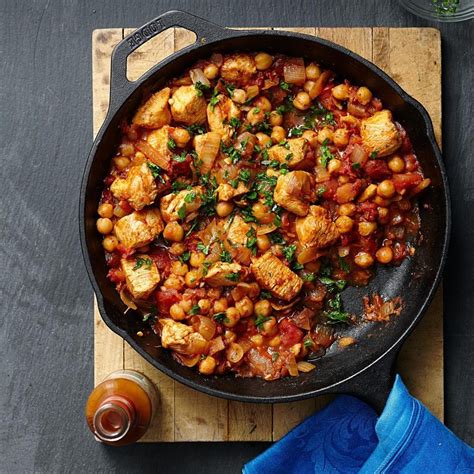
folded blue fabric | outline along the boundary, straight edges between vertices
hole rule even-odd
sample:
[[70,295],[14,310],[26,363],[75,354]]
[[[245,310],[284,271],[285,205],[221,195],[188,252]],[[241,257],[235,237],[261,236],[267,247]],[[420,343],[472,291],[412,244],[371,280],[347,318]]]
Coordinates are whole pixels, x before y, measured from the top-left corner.
[[348,396],[340,396],[323,410],[310,417],[262,454],[244,466],[243,474],[338,473],[419,473],[431,471],[435,473],[474,473],[474,450],[461,441],[443,425],[417,400],[410,395],[399,376],[397,376],[383,413],[379,419],[371,407],[358,399]]

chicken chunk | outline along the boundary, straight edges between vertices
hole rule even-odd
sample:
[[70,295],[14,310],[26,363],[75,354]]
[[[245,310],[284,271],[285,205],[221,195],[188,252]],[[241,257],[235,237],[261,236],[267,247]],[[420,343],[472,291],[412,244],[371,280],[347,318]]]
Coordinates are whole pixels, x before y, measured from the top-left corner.
[[250,224],[246,223],[238,214],[233,219],[231,224],[227,232],[227,239],[231,245],[238,245],[242,246],[246,244],[247,240],[247,234],[251,228]]
[[327,212],[322,206],[310,206],[309,214],[305,217],[296,219],[296,233],[301,244],[305,246],[320,248],[326,247],[334,243],[339,238],[340,234],[336,226],[328,216]]
[[161,328],[161,343],[164,348],[169,348],[183,355],[189,355],[198,354],[204,352],[208,346],[208,343],[204,337],[199,333],[194,331],[192,327],[175,321],[169,318],[159,319],[159,321]]
[[314,177],[310,173],[303,171],[293,171],[279,176],[277,182],[274,192],[274,201],[282,207],[295,214],[302,217],[308,214],[310,205],[316,198]]
[[248,82],[252,75],[256,73],[256,65],[253,57],[247,54],[235,54],[226,58],[221,68],[221,75],[224,80],[234,83],[245,84]]
[[221,137],[219,133],[215,132],[208,132],[208,133],[194,136],[194,146],[199,160],[202,163],[199,170],[201,174],[206,174],[212,169],[215,160],[219,153]]
[[234,130],[232,126],[229,123],[232,118],[239,119],[240,117],[240,110],[231,99],[221,94],[217,96],[218,103],[214,105],[209,104],[207,107],[207,118],[210,130],[219,133],[225,143],[228,143]]
[[160,234],[164,227],[159,210],[157,209],[148,209],[146,210],[136,211],[118,220],[114,227],[115,235],[123,246],[130,249],[141,247],[151,242]]
[[129,169],[125,178],[116,178],[109,188],[116,199],[126,199],[135,210],[140,210],[153,203],[157,195],[157,187],[152,173],[146,163],[142,163],[141,165],[133,166]]
[[198,210],[203,202],[201,197],[204,192],[204,188],[201,186],[196,186],[189,190],[183,190],[176,194],[171,193],[161,198],[160,204],[160,208],[163,218],[167,222],[176,221],[183,218],[187,215]]
[[386,156],[395,152],[400,146],[402,141],[400,133],[392,120],[392,113],[388,110],[383,110],[376,113],[370,117],[361,121],[360,131],[363,143],[371,153],[377,153],[378,157]]
[[170,128],[167,124],[159,129],[153,131],[148,134],[147,141],[161,156],[165,160],[169,163],[174,153],[169,149],[168,144],[170,137]]
[[138,110],[132,120],[133,124],[146,128],[159,128],[164,125],[169,124],[171,120],[171,116],[168,104],[168,99],[169,101],[171,89],[167,87],[152,95]]
[[206,120],[206,109],[207,105],[204,97],[198,95],[198,91],[193,84],[188,86],[181,86],[174,92],[170,100],[171,106],[171,112],[174,120],[188,125],[197,124],[203,124]]
[[290,169],[298,168],[304,165],[306,158],[306,153],[308,149],[308,143],[304,138],[300,137],[301,138],[288,139],[286,145],[275,145],[268,149],[269,160],[275,160],[283,164],[287,164]]
[[221,201],[229,201],[234,198],[242,195],[248,192],[249,188],[242,182],[240,180],[236,188],[227,183],[222,183],[217,187],[218,199]]
[[208,272],[204,278],[204,279],[207,284],[212,287],[231,286],[235,286],[239,283],[243,273],[243,269],[241,265],[237,263],[217,262],[208,270]]
[[257,281],[261,287],[269,291],[275,296],[286,301],[292,300],[301,290],[303,283],[302,279],[290,269],[278,258],[270,251],[262,256],[254,260],[251,266],[251,269]]
[[138,255],[135,255],[131,258],[121,260],[121,266],[125,275],[127,287],[132,296],[137,299],[145,299],[152,293],[160,281],[160,275],[156,265],[152,259],[147,255],[142,254]]

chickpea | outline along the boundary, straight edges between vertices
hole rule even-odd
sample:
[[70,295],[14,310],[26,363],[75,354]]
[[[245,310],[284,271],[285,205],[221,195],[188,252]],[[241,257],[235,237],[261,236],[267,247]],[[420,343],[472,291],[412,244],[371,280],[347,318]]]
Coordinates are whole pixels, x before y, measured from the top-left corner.
[[247,96],[247,100],[249,100],[255,97],[259,94],[260,91],[258,86],[256,85],[253,85],[246,87]]
[[392,181],[387,179],[387,180],[382,181],[377,187],[377,194],[383,198],[392,198],[395,194],[396,192],[395,187]]
[[389,209],[386,207],[379,207],[377,208],[378,214],[378,219],[380,223],[384,224],[388,223],[389,219]]
[[315,147],[316,146],[318,142],[317,138],[317,134],[315,131],[311,130],[307,130],[303,132],[302,137],[306,140],[307,140],[309,144],[313,147]]
[[344,216],[352,216],[356,211],[356,205],[352,203],[347,203],[340,205],[340,206],[338,210],[339,215]]
[[186,247],[184,243],[172,243],[170,247],[170,251],[173,255],[178,256],[182,255],[186,250]]
[[358,202],[364,202],[373,197],[374,197],[377,191],[377,185],[373,184],[369,184],[365,189],[358,199]]
[[264,252],[271,248],[271,242],[268,236],[266,235],[260,235],[262,236],[257,236],[257,246],[260,251]]
[[225,217],[229,215],[233,210],[235,205],[231,202],[221,201],[219,201],[216,206],[216,211],[219,217]]
[[271,138],[274,144],[275,143],[279,143],[284,140],[285,140],[286,136],[286,132],[284,128],[280,126],[276,126],[272,128]]
[[180,290],[182,289],[184,285],[183,284],[182,277],[179,277],[174,275],[170,275],[164,282],[163,285],[165,288],[170,289]]
[[219,72],[219,69],[215,64],[211,63],[204,67],[204,69],[203,72],[206,78],[211,80],[216,78]]
[[211,308],[211,303],[209,299],[201,299],[198,301],[198,305],[200,309],[200,313],[203,314],[208,314]]
[[329,173],[332,174],[336,172],[342,167],[342,163],[340,160],[336,159],[331,159],[328,164],[327,167]]
[[377,226],[378,225],[374,222],[370,222],[362,221],[358,223],[358,230],[359,234],[365,237],[369,236],[370,235],[376,230]]
[[341,148],[347,145],[349,141],[349,131],[343,128],[340,128],[334,131],[333,138],[334,144],[339,148]]
[[199,372],[205,375],[211,375],[213,374],[217,364],[216,360],[211,356],[207,356],[199,362]]
[[188,265],[179,261],[174,261],[171,266],[171,272],[176,275],[179,276],[185,276],[186,274],[189,270]]
[[184,319],[186,315],[183,309],[179,304],[176,303],[170,306],[170,315],[174,320],[179,321]]
[[235,341],[237,337],[235,333],[229,329],[226,329],[224,333],[224,338],[227,343],[230,343]]
[[312,63],[309,63],[306,67],[306,78],[313,81],[317,80],[321,74],[321,70],[320,69],[316,64]]
[[[135,154],[135,149],[132,143],[122,143],[119,148],[120,150],[121,155],[125,157],[131,157]],[[133,136],[128,138],[132,139],[130,140],[134,140],[138,137],[137,136]]]
[[226,311],[228,308],[228,303],[226,298],[221,298],[214,302],[213,308],[213,312],[215,313],[218,313]]
[[338,177],[338,183],[341,185],[348,183],[350,180],[350,178],[348,176],[344,175]]
[[338,100],[347,100],[349,97],[349,87],[345,84],[339,84],[332,89],[332,96]]
[[105,235],[111,233],[113,229],[113,225],[112,221],[108,218],[98,218],[96,224],[98,232]]
[[104,249],[108,252],[113,252],[117,246],[118,244],[118,240],[115,236],[111,235],[107,235],[103,240],[102,244]]
[[191,310],[193,306],[193,303],[191,299],[183,299],[179,304],[180,307],[187,313],[189,313]]
[[246,289],[241,286],[237,286],[231,290],[231,295],[234,302],[237,302],[244,298],[246,295]]
[[363,105],[365,105],[369,103],[372,99],[372,92],[366,87],[361,87],[357,90],[356,95],[356,97],[359,103]]
[[293,102],[294,107],[300,110],[305,110],[309,108],[311,104],[311,99],[308,93],[306,92],[300,91],[296,96]]
[[251,125],[255,125],[263,121],[265,117],[265,112],[261,109],[257,107],[253,107],[247,114],[247,120]]
[[341,216],[336,219],[335,224],[340,233],[347,233],[351,231],[354,223],[350,216]]
[[317,139],[320,144],[322,144],[327,141],[332,143],[333,139],[333,132],[330,128],[325,127],[318,132],[318,136]]
[[112,204],[108,203],[103,203],[99,205],[98,209],[98,213],[100,217],[107,218],[112,218],[113,216],[113,212],[114,208]]
[[240,319],[240,315],[238,311],[235,307],[228,307],[226,311],[226,317],[223,322],[224,326],[230,328],[234,327],[239,321]]
[[198,268],[202,265],[206,258],[204,254],[200,252],[191,252],[190,258],[189,262],[192,267]]
[[277,324],[276,318],[274,317],[270,317],[270,319],[269,319],[263,323],[262,328],[262,332],[266,335],[275,335],[278,329]]
[[271,126],[277,126],[282,124],[283,122],[283,118],[281,114],[275,111],[272,111],[269,116],[269,122]]
[[264,299],[257,301],[254,306],[254,313],[257,317],[260,315],[264,317],[268,317],[271,315],[272,311],[272,307],[269,301],[265,299]]
[[281,343],[281,337],[279,336],[274,336],[269,342],[269,346],[272,347],[278,347]]
[[376,253],[376,258],[378,262],[385,264],[387,264],[391,262],[393,258],[393,252],[391,248],[387,246],[386,246],[379,248]]
[[391,201],[391,200],[380,197],[382,196],[377,195],[373,200],[378,206],[388,207],[390,205]]
[[251,316],[253,313],[254,306],[252,301],[251,301],[249,297],[245,296],[244,298],[239,301],[235,303],[235,306],[240,315],[241,318],[245,318]]
[[404,171],[405,167],[405,162],[400,156],[396,155],[395,154],[388,162],[388,166],[391,171],[395,173],[400,173]]
[[263,343],[263,336],[260,334],[256,334],[252,336],[251,335],[250,339],[255,346],[261,346]]
[[357,253],[354,259],[354,261],[358,266],[362,268],[366,268],[370,267],[373,263],[373,258],[369,253],[365,252],[361,252]]
[[182,226],[177,222],[169,222],[165,227],[163,231],[163,237],[167,240],[175,242],[179,242],[183,240],[184,236],[184,230]]
[[176,127],[171,134],[170,134],[175,141],[176,145],[181,148],[185,147],[191,138],[190,133],[185,129],[180,127]]
[[270,112],[272,108],[271,101],[270,103],[269,99],[263,96],[261,96],[254,100],[253,106],[259,108],[265,112]]
[[233,92],[232,96],[232,100],[237,103],[242,104],[246,102],[247,98],[247,94],[245,90],[241,89],[235,89]]
[[252,207],[252,212],[254,216],[258,221],[259,223],[264,224],[268,224],[274,221],[274,214],[272,213],[271,212],[269,207],[261,202],[256,202]]
[[303,87],[304,89],[310,96],[311,98],[311,92],[314,88],[316,84],[314,81],[310,80],[309,80],[305,82]]
[[269,68],[272,64],[273,60],[272,56],[266,53],[261,52],[256,55],[254,59],[255,59],[255,62],[257,70],[265,70]]
[[270,137],[264,133],[260,132],[259,131],[256,135],[256,137],[260,146],[260,147],[264,148],[268,147],[272,145],[272,141]]
[[186,285],[190,288],[194,288],[199,284],[200,274],[198,270],[194,269],[195,270],[190,270],[185,276],[185,281]]
[[113,159],[114,166],[118,169],[116,170],[122,171],[128,167],[130,163],[130,159],[122,156],[120,156]]

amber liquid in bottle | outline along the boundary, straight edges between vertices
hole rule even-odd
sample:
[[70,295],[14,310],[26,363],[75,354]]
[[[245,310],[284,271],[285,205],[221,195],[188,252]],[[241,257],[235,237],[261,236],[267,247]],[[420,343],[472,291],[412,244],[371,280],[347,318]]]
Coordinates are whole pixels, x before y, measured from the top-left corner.
[[137,372],[129,370],[121,370],[112,373],[100,384],[93,390],[88,399],[85,411],[87,423],[97,440],[111,445],[120,446],[136,442],[144,435],[149,426],[157,404],[157,392],[155,387],[148,378]]

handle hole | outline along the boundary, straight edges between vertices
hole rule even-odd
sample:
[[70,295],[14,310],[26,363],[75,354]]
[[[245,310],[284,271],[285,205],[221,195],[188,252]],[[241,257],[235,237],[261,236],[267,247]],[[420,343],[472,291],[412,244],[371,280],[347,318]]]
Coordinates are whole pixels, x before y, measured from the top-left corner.
[[[147,41],[129,55],[127,59],[127,79],[131,81],[135,81],[159,62],[174,52],[179,50],[195,42],[198,39],[195,33],[183,28],[169,28]],[[136,30],[134,29],[124,29],[124,37]]]

